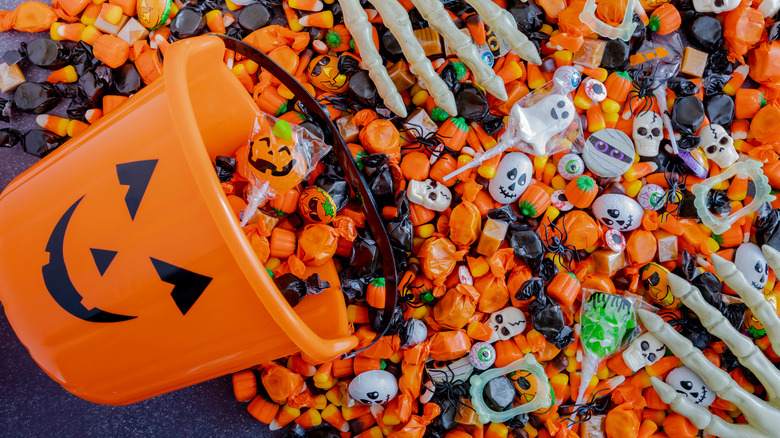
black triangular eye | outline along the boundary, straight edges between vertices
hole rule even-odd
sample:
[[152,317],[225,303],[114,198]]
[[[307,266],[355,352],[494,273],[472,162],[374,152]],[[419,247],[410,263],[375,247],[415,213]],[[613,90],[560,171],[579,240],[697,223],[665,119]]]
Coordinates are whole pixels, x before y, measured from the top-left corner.
[[525,173],[523,173],[518,180],[518,184],[522,186],[523,185],[525,185],[527,178],[527,177]]
[[764,269],[764,267],[761,262],[757,262],[754,268],[755,271],[759,273],[763,273]]
[[507,171],[507,178],[511,179],[509,180],[514,180],[517,176],[517,169],[512,168],[508,173]]
[[650,275],[647,279],[648,284],[652,286],[654,286],[658,285],[660,281],[660,277],[659,273],[655,272],[654,273]]

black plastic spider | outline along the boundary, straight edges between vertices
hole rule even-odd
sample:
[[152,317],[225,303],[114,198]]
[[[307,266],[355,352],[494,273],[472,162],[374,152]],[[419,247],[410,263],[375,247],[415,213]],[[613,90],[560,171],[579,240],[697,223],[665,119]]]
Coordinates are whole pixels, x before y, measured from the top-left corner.
[[420,297],[420,293],[423,287],[422,285],[414,287],[409,284],[413,281],[411,279],[400,286],[402,293],[399,294],[397,302],[403,312],[405,312],[410,308],[420,308],[426,304]]
[[324,95],[316,99],[318,103],[329,105],[331,105],[338,110],[347,112],[350,111],[349,100],[348,96],[344,95]]
[[[684,198],[682,191],[686,186],[687,174],[681,174],[674,171],[664,171],[664,177],[669,187],[664,193],[664,207],[669,214],[673,214],[678,217]],[[673,208],[667,208],[670,204],[674,206]]]
[[634,114],[633,102],[642,102],[638,112],[641,113],[651,110],[656,103],[655,90],[662,85],[656,81],[656,70],[651,67],[643,70],[639,69],[634,72],[632,76],[633,86],[632,90],[628,93],[628,97],[620,110],[623,112],[627,104],[630,112]]
[[[593,416],[605,413],[611,400],[611,394],[598,395],[608,390],[604,389],[593,394],[590,402],[581,404],[572,404],[562,405],[560,409],[562,420],[563,421],[571,421],[571,424],[577,424],[589,421]],[[580,419],[577,420],[572,420],[571,415],[572,413]]]
[[547,253],[552,253],[561,261],[565,263],[565,268],[571,272],[571,263],[576,253],[576,249],[573,245],[564,243],[568,240],[568,232],[564,220],[562,227],[559,227],[551,221],[549,223],[549,227],[557,232],[551,236],[549,235],[547,226],[543,226],[544,232],[544,239],[541,241]]
[[474,408],[469,404],[463,402],[462,399],[470,399],[470,384],[467,379],[462,381],[455,382],[455,377],[449,363],[446,365],[447,371],[441,370],[434,370],[428,369],[429,374],[439,373],[445,376],[444,382],[435,383],[434,398],[442,407],[445,402],[449,408],[453,409],[457,412],[460,412],[460,407],[464,407],[474,411]]
[[[422,134],[422,127],[414,124],[406,124],[409,126],[401,131],[402,133],[411,132],[411,138],[401,137],[411,144],[403,149],[417,149],[421,146],[431,153],[431,155],[439,158],[445,153],[455,157],[456,151],[446,146],[444,139],[450,138],[446,136],[443,136],[436,132],[431,132],[426,135]],[[416,143],[420,145],[420,146],[410,146]]]

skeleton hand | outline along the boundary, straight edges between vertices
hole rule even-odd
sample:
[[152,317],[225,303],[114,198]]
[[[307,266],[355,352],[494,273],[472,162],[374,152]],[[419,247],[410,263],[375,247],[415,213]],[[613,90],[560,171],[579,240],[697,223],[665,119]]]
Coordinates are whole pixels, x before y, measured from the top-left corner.
[[[667,279],[674,295],[699,316],[702,324],[709,332],[723,340],[738,359],[742,365],[751,370],[762,383],[768,394],[768,402],[764,402],[743,389],[724,371],[714,365],[684,337],[678,333],[658,316],[646,310],[639,310],[640,317],[648,330],[665,343],[682,362],[701,377],[705,383],[723,399],[732,403],[741,410],[748,424],[730,424],[705,408],[698,406],[670,386],[653,377],[652,384],[663,401],[669,404],[673,410],[690,419],[695,426],[711,434],[725,438],[735,437],[777,437],[780,423],[780,372],[751,340],[739,333],[720,312],[705,302],[699,290],[683,279],[673,274],[668,274]],[[749,284],[733,263],[713,254],[712,261],[718,275],[725,283],[740,295],[745,303],[764,326],[774,351],[780,351],[780,319],[774,309],[759,290]],[[780,272],[780,252],[765,244],[762,249],[768,263],[776,272]]]
[[[458,113],[454,97],[444,82],[436,73],[413,32],[407,11],[395,0],[369,0],[383,19],[384,23],[397,39],[409,63],[411,72],[418,75],[437,105],[453,116]],[[474,74],[475,81],[487,91],[501,100],[506,100],[507,96],[503,82],[482,59],[472,41],[457,28],[439,0],[411,0],[416,8],[433,29],[440,33],[453,51],[470,69]],[[404,118],[408,114],[402,99],[390,78],[372,41],[370,25],[366,14],[358,0],[340,0],[345,24],[351,33],[368,71],[387,107]],[[501,36],[520,57],[539,65],[541,60],[534,44],[519,30],[510,12],[501,8],[490,0],[468,0],[470,4],[497,35]]]

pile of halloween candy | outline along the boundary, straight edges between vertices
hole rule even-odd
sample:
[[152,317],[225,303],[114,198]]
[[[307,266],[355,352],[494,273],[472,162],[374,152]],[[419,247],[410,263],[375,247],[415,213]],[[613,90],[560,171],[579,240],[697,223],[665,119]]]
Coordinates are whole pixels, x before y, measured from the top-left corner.
[[[215,160],[217,175],[256,254],[291,306],[331,285],[316,276],[303,277],[306,267],[334,263],[348,308],[350,331],[360,339],[357,356],[319,364],[302,353],[233,374],[235,396],[257,420],[296,435],[378,437],[695,437],[708,425],[740,423],[771,410],[756,400],[747,413],[685,365],[690,354],[672,339],[677,332],[748,394],[773,399],[765,373],[747,367],[747,346],[733,352],[734,336],[711,336],[713,315],[700,319],[680,292],[679,277],[690,282],[729,325],[753,339],[760,356],[778,364],[771,340],[740,288],[720,279],[740,277],[777,315],[777,279],[770,269],[772,248],[780,248],[780,211],[772,191],[780,187],[780,29],[775,23],[778,0],[678,0],[549,0],[476,2],[400,0],[422,51],[413,47],[378,10],[398,6],[391,0],[362,3],[366,21],[351,20],[349,0],[174,1],[154,0],[55,0],[52,7],[32,1],[0,14],[0,29],[50,34],[2,55],[0,90],[14,97],[0,100],[0,121],[16,113],[35,113],[41,128],[23,134],[11,128],[0,129],[0,147],[22,144],[27,153],[44,156],[162,75],[169,44],[211,31],[251,43],[292,74],[329,110],[382,212],[401,278],[398,290],[385,290],[383,265],[357,198],[316,123],[291,104],[294,94],[256,63],[227,50],[225,62],[265,114],[236,155]],[[527,44],[521,54],[489,24],[507,18]],[[26,82],[23,67],[30,64],[52,71],[45,83]],[[381,55],[389,82],[370,64],[366,40]],[[398,293],[398,306],[389,322],[381,317],[386,295]],[[722,259],[733,260],[739,272],[715,276]],[[474,39],[476,52],[455,48],[458,35]],[[680,400],[713,413],[709,422],[697,417]],[[70,99],[66,117],[47,114],[63,99]],[[441,5],[452,23],[426,22]],[[652,326],[648,310],[669,323]],[[663,380],[675,389],[669,394],[651,378]],[[495,5],[504,12],[487,18]],[[385,337],[376,333],[389,323]]]

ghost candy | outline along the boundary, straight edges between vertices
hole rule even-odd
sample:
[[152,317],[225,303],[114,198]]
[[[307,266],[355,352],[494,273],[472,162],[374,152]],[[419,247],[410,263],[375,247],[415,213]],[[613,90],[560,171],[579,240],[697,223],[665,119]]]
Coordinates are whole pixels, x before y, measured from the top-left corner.
[[382,370],[372,370],[361,373],[354,378],[349,385],[348,392],[352,398],[361,403],[368,405],[380,405],[386,403],[396,396],[398,389],[398,384],[396,378],[389,372]]
[[640,226],[644,213],[642,207],[633,199],[627,196],[618,194],[603,194],[592,203],[592,210],[595,217],[603,224],[611,228],[622,232],[635,230]]
[[619,176],[628,171],[634,161],[635,150],[633,141],[623,132],[615,129],[607,128],[596,132],[591,135],[585,143],[582,154],[583,159],[586,165],[593,173],[604,178],[610,178]]
[[556,94],[551,94],[528,108],[524,108],[517,104],[513,106],[509,116],[509,121],[505,135],[510,139],[515,138],[531,145],[535,156],[548,156],[547,144],[551,138],[563,131],[571,124],[577,114],[572,101],[564,95]]
[[748,242],[740,245],[737,250],[735,256],[735,264],[737,268],[742,274],[747,282],[753,286],[757,291],[762,291],[766,285],[768,277],[768,266],[767,261],[762,251],[757,245]]
[[490,180],[489,187],[489,192],[494,200],[502,204],[508,204],[516,201],[530,184],[533,170],[533,164],[529,158],[524,154],[519,152],[513,152],[504,156],[496,170],[495,176]]
[[700,407],[705,408],[710,406],[715,400],[715,394],[694,371],[687,367],[683,366],[672,370],[667,376],[665,380],[675,391],[685,396],[691,402]]

